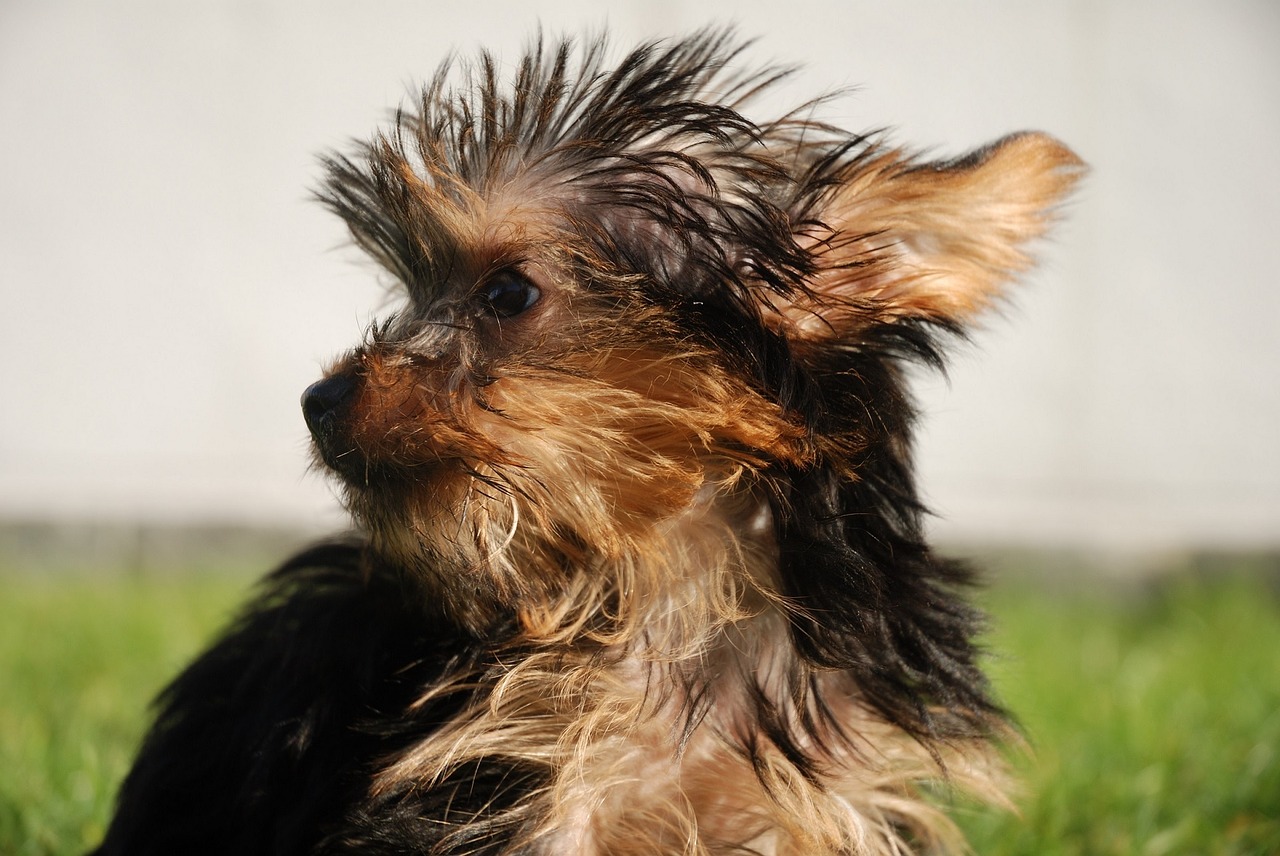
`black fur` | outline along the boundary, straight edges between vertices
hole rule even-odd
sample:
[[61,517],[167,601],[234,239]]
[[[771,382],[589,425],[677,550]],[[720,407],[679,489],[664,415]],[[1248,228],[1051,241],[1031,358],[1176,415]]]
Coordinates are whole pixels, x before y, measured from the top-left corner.
[[[319,545],[295,557],[265,580],[255,601],[216,645],[197,660],[158,698],[156,722],[120,792],[118,811],[97,856],[210,856],[362,853],[376,856],[427,852],[489,853],[509,832],[485,824],[483,817],[509,805],[534,785],[532,774],[497,762],[463,770],[435,789],[370,796],[372,779],[380,761],[426,736],[466,700],[454,696],[411,711],[423,687],[438,683],[446,674],[484,671],[487,645],[464,635],[433,612],[425,591],[370,555],[361,542]],[[496,627],[493,638],[509,635]]]

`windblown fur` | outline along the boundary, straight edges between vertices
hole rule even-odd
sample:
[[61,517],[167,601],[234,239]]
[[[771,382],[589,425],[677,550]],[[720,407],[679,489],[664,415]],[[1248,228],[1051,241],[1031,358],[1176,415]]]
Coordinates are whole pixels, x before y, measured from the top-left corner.
[[941,352],[1029,261],[1025,245],[1044,232],[1082,167],[1070,150],[1039,134],[1012,135],[957,161],[932,161],[814,120],[819,101],[767,122],[748,117],[756,101],[788,76],[787,70],[736,71],[741,48],[728,33],[706,32],[682,41],[648,44],[608,66],[605,42],[536,44],[505,83],[493,58],[441,70],[388,129],[352,155],[329,158],[322,198],[395,281],[403,303],[303,397],[319,461],[338,476],[359,534],[300,554],[275,573],[233,628],[162,694],[157,721],[124,788],[101,855],[150,853],[323,854],[888,854],[958,845],[952,826],[921,790],[938,781],[999,800],[1000,774],[989,747],[1005,723],[978,666],[967,568],[935,556],[924,541],[909,451],[914,414],[903,376],[908,364],[941,365]]

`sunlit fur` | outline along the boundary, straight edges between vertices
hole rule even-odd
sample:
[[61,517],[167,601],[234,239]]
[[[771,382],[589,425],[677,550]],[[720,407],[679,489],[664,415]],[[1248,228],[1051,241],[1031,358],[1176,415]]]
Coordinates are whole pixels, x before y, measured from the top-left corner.
[[[998,298],[1082,169],[1072,152],[1042,134],[1013,135],[955,161],[931,161],[818,121],[821,99],[767,122],[747,116],[790,72],[740,70],[741,44],[714,30],[685,40],[645,45],[610,66],[605,42],[536,44],[508,75],[491,56],[445,66],[389,128],[351,155],[329,158],[322,198],[394,280],[401,305],[330,369],[328,387],[307,395],[318,460],[337,474],[359,531],[357,541],[308,553],[286,566],[228,637],[171,687],[102,853],[142,852],[132,844],[184,820],[143,806],[161,788],[198,790],[200,829],[236,824],[237,846],[279,853],[887,854],[959,846],[954,828],[922,789],[954,788],[999,801],[1002,784],[990,743],[1005,727],[975,659],[980,616],[965,602],[968,569],[935,556],[924,542],[909,453],[913,411],[903,377],[907,364],[941,365],[941,347]],[[370,674],[356,689],[256,692],[300,661]],[[218,746],[196,746],[223,674],[250,709],[241,728],[217,722]],[[269,781],[211,786],[191,769],[224,752]],[[485,289],[502,277],[537,288],[529,308],[506,315],[485,305]],[[301,809],[270,789],[295,780],[343,782],[299,792],[326,809]],[[344,756],[348,732],[370,737]]]

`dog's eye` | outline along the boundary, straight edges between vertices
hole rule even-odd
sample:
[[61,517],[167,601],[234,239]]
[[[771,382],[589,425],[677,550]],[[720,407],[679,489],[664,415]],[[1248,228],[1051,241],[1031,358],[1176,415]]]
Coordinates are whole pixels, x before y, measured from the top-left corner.
[[512,318],[524,312],[537,303],[541,296],[540,289],[524,277],[513,271],[503,271],[494,276],[483,288],[480,293],[481,302],[485,311],[499,318]]

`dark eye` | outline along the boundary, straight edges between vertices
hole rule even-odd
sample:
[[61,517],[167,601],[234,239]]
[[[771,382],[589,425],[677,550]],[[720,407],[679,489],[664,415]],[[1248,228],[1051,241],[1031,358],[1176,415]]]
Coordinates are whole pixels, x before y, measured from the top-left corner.
[[480,293],[481,302],[485,311],[499,318],[512,318],[524,312],[537,303],[541,296],[540,289],[524,277],[513,271],[502,271],[497,274],[484,285]]

